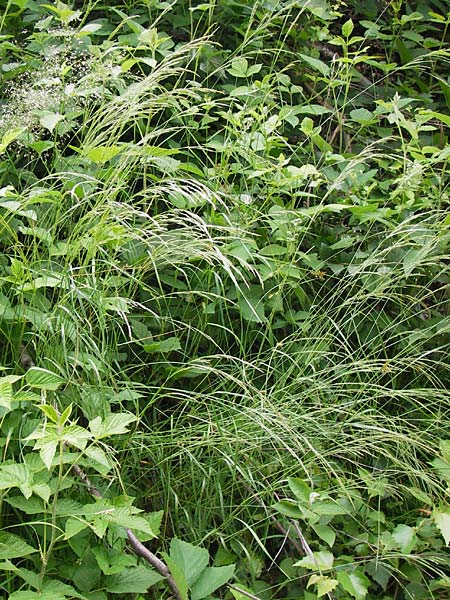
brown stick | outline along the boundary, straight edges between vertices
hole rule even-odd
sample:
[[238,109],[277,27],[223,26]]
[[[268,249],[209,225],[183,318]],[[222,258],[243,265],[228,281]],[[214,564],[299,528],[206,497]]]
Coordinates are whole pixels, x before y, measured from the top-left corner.
[[[161,575],[165,578],[170,589],[177,600],[182,600],[181,594],[166,564],[141,543],[134,533],[129,528],[125,528],[129,542],[136,555],[141,557],[145,560]],[[72,468],[80,480],[85,484],[88,491],[91,495],[97,499],[101,499],[102,497],[100,493],[91,482],[89,478],[79,466],[74,464]]]

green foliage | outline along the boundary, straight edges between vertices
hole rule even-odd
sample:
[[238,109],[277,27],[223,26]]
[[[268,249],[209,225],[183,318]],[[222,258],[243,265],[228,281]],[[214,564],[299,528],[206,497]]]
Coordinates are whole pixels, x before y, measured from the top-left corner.
[[[398,600],[443,599],[449,588],[450,503],[449,398],[448,202],[449,16],[444,1],[332,2],[325,0],[217,0],[209,2],[8,0],[0,16],[0,417],[2,460],[0,467],[0,589],[13,599],[46,598],[173,597],[172,580],[182,600],[225,598]],[[167,573],[134,553],[129,533],[159,548]]]

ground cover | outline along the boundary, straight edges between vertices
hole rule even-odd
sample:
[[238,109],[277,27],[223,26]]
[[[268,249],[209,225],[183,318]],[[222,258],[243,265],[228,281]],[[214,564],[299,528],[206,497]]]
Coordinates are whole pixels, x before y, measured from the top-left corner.
[[1,489],[0,589],[13,600],[81,598],[274,599],[443,600],[450,589],[449,276],[448,136],[450,95],[448,33],[450,14],[445,2],[328,2],[324,0],[176,2],[7,0],[0,16],[0,370]]

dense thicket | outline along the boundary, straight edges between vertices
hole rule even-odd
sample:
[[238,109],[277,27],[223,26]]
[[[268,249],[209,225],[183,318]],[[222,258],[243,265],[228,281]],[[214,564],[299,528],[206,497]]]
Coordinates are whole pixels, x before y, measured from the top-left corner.
[[[450,587],[449,286],[449,11],[445,1],[214,0],[206,2],[144,0],[78,1],[3,0],[0,15],[0,386],[1,466],[0,590],[14,600],[128,598],[334,600],[444,600]],[[143,543],[164,562],[153,564],[134,541]]]

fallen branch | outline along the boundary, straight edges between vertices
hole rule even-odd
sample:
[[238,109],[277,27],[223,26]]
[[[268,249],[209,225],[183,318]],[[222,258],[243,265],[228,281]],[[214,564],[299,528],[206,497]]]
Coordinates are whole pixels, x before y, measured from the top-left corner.
[[[125,528],[128,540],[135,554],[148,562],[159,574],[165,578],[168,585],[176,600],[182,600],[182,596],[166,564],[141,543],[134,533],[129,528]],[[89,493],[96,499],[102,499],[101,495],[81,468],[76,464],[71,467],[78,477],[85,485]]]

